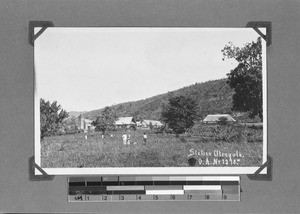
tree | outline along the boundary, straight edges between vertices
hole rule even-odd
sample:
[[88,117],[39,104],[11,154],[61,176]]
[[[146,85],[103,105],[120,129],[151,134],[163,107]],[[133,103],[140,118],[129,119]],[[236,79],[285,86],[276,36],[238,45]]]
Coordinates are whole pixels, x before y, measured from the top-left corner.
[[178,96],[170,98],[168,104],[163,108],[162,115],[162,119],[168,126],[170,128],[177,134],[181,134],[185,132],[186,130],[194,125],[194,121],[198,117],[197,114],[197,104],[195,100],[189,97],[181,95]]
[[133,131],[136,131],[137,128],[136,124],[131,124],[130,127]]
[[106,130],[111,129],[113,129],[115,126],[116,115],[110,107],[105,107],[100,116],[97,117],[92,123],[93,126],[95,126],[95,131],[102,131],[103,134],[105,134]]
[[262,98],[262,49],[261,38],[259,37],[256,42],[248,43],[241,48],[234,46],[231,42],[227,45],[221,50],[223,54],[223,60],[233,58],[240,64],[228,74],[227,73],[228,78],[227,82],[232,89],[234,89],[235,93],[233,96],[233,103],[232,110],[240,111],[245,112],[249,112],[249,117],[253,118],[258,115],[262,121],[263,115]]
[[40,135],[42,140],[45,136],[47,136],[56,135],[64,119],[68,117],[68,113],[65,110],[61,109],[61,106],[57,104],[57,101],[53,101],[51,104],[48,100],[47,103],[44,99],[40,99]]
[[226,125],[228,122],[228,118],[226,117],[219,117],[218,121],[216,122],[221,125]]
[[78,125],[78,118],[74,117],[76,116],[73,116],[69,117],[66,121],[65,119],[63,126],[64,124],[64,128],[65,134],[74,134],[79,132],[80,131]]
[[154,127],[151,121],[149,124],[150,131],[151,129],[152,131]]

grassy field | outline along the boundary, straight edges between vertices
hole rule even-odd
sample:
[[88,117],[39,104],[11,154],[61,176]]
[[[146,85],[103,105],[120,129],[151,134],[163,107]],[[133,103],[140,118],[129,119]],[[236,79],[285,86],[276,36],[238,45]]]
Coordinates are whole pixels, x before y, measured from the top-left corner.
[[[97,132],[91,133],[82,133],[71,135],[45,137],[41,144],[41,164],[43,168],[98,167],[189,167],[189,158],[195,158],[196,162],[195,166],[257,166],[262,164],[262,129],[252,129],[245,126],[236,127],[228,126],[196,126],[187,133],[178,137],[173,134],[155,134],[148,131],[148,140],[146,145],[142,145],[143,130],[129,131],[125,132],[131,135],[130,141],[130,145],[123,145],[122,138],[122,130],[109,132],[102,140],[101,133]],[[234,159],[237,160],[236,164],[232,164]],[[236,158],[235,154],[240,154]],[[113,137],[109,136],[113,133]]]

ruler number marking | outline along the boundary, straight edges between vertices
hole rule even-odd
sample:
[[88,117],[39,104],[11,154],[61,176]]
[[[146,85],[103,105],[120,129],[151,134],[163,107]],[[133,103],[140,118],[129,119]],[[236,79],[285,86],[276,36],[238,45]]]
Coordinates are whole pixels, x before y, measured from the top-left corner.
[[83,196],[82,195],[78,195],[77,197],[76,195],[74,199],[77,200],[83,201]]

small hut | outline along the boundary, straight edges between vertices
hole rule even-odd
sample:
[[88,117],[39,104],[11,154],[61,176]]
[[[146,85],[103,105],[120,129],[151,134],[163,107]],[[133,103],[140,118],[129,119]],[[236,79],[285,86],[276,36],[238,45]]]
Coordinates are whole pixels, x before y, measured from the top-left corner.
[[207,115],[203,121],[203,123],[208,124],[215,124],[221,121],[223,120],[220,118],[226,118],[226,122],[229,123],[234,123],[237,121],[228,114],[214,114],[212,115]]

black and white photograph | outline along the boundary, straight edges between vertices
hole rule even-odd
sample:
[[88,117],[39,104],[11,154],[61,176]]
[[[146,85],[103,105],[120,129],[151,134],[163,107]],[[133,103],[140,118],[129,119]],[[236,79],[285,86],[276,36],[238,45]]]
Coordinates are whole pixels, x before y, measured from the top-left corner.
[[[267,159],[267,127],[266,42],[254,29],[250,28],[126,27],[49,27],[34,41],[35,97],[35,162],[49,174],[240,174],[254,173]],[[35,28],[36,32],[41,29]]]

